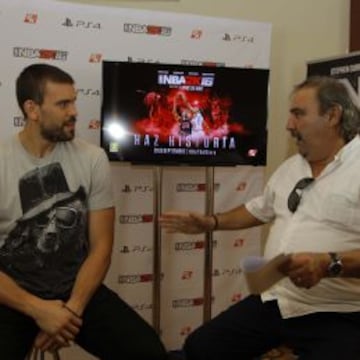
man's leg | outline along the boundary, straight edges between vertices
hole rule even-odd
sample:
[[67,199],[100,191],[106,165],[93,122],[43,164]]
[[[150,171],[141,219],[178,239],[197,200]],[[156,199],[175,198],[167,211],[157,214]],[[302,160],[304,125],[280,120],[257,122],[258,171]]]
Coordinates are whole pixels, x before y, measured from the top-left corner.
[[32,347],[34,340],[39,330],[38,328],[32,319],[18,312],[3,305],[0,305],[0,358],[5,360],[23,360]]
[[334,313],[325,312],[311,314],[295,318],[286,319],[282,320],[284,324],[283,331],[286,342],[290,344],[298,350],[299,359],[304,360],[316,360],[320,359],[333,360],[345,359],[348,360],[356,360],[360,359],[360,313]]
[[235,304],[220,314],[191,333],[186,340],[184,348],[187,360],[195,360],[199,359],[214,360],[222,359],[233,360],[250,360],[283,343],[280,334],[281,318],[276,301],[262,303],[260,296],[250,296]]
[[232,306],[190,334],[185,343],[184,348],[187,360],[196,360],[200,359],[213,360],[225,359],[228,360],[244,360],[251,359],[264,353],[268,350],[281,344],[282,340],[278,335],[281,318],[276,301],[267,302],[263,304],[259,296],[251,296]]
[[154,329],[146,322],[128,305],[122,300],[115,293],[102,285],[89,303],[83,315],[83,324],[77,337],[76,342],[87,351],[103,360],[165,360],[167,357],[164,347]]

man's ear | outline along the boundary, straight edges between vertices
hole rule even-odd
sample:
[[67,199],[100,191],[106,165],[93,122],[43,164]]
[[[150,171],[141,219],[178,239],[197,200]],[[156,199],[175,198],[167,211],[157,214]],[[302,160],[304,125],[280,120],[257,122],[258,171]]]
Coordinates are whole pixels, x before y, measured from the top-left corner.
[[331,107],[328,111],[329,120],[329,124],[333,126],[336,126],[340,124],[341,119],[343,111],[342,105],[336,104],[335,105]]
[[32,100],[29,99],[24,102],[24,111],[26,115],[27,119],[31,120],[35,120],[38,118],[39,110],[39,105]]

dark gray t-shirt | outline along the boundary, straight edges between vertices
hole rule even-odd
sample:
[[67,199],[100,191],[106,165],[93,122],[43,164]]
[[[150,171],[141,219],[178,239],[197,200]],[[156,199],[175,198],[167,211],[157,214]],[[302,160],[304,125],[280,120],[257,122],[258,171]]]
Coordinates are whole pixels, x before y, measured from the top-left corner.
[[43,298],[64,298],[70,293],[77,273],[88,252],[88,211],[103,209],[113,207],[113,198],[109,163],[103,150],[79,139],[57,144],[52,153],[41,159],[34,157],[27,153],[16,136],[0,146],[0,270],[7,274],[22,287],[32,293]]

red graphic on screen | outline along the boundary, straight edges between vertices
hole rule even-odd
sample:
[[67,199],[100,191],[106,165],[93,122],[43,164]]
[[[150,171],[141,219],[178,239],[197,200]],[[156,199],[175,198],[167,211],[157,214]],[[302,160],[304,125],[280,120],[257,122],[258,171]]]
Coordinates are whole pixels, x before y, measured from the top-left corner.
[[160,93],[153,91],[146,92],[140,89],[136,91],[144,94],[143,102],[147,109],[147,116],[142,118],[137,119],[134,123],[134,131],[139,134],[159,135],[160,141],[164,141],[170,136],[189,136],[194,140],[198,140],[206,136],[210,138],[226,136],[230,133],[247,134],[244,126],[239,123],[230,123],[230,119],[229,115],[232,104],[231,98],[221,98],[213,95],[208,91],[197,92],[191,91],[191,92],[176,88],[176,89],[169,88]]

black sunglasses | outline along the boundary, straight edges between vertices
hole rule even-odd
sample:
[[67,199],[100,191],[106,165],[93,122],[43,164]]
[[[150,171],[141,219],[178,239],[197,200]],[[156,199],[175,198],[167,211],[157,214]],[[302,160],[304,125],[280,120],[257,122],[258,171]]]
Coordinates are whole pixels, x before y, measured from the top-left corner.
[[288,197],[288,209],[293,213],[296,211],[299,205],[301,199],[302,193],[303,190],[310,184],[314,181],[314,178],[306,177],[307,178],[300,179],[296,184],[293,189],[290,193]]

